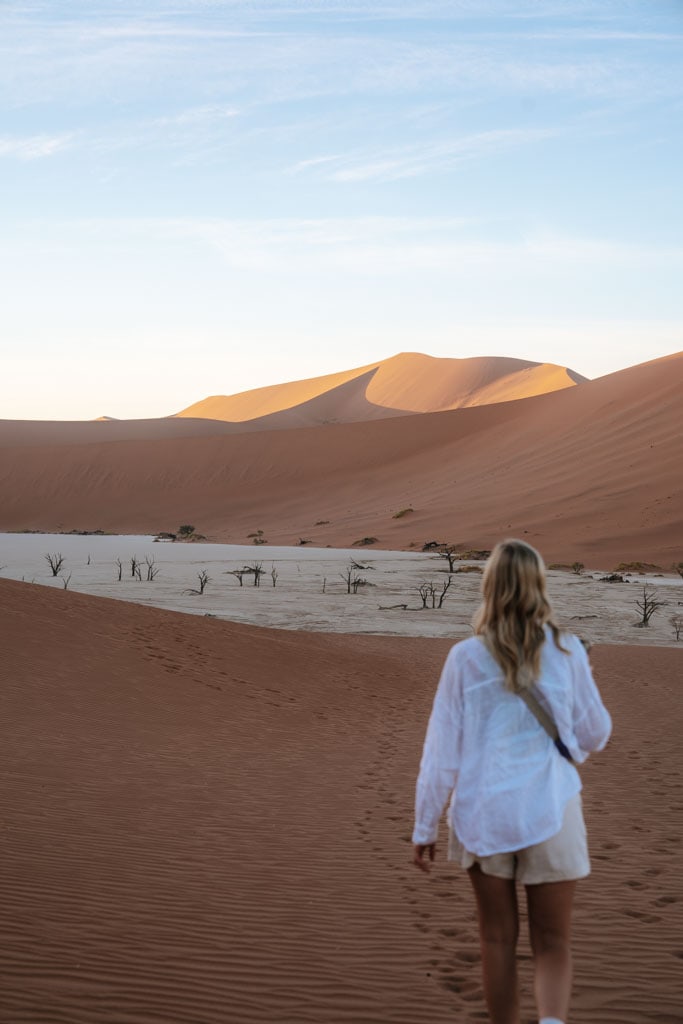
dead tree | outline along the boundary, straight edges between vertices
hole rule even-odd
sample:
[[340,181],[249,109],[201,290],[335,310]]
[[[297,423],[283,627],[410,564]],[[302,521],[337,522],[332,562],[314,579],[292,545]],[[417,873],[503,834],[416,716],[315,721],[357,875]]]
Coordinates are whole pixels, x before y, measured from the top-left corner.
[[159,567],[156,566],[154,557],[145,556],[145,561],[147,568],[147,581],[154,581],[159,571]]
[[68,574],[70,575],[67,577],[63,577],[62,579],[63,585],[63,589],[67,591],[71,578],[72,574]]
[[670,622],[673,628],[675,636],[677,642],[680,641],[683,630],[683,614],[677,614],[671,617]]
[[440,594],[432,582],[424,582],[418,587],[418,592],[422,601],[422,608],[425,609],[429,607],[441,609],[446,595],[452,583],[452,578],[449,574],[448,580],[444,582]]
[[449,589],[452,583],[452,578],[453,577],[449,576],[448,580],[443,583],[441,592],[439,596],[438,603],[438,608],[441,609],[443,605],[444,600]]
[[447,560],[449,566],[448,570],[450,574],[455,571],[454,563],[457,557],[456,551],[454,545],[445,545],[444,548],[440,552],[440,557]]
[[184,591],[185,594],[200,596],[202,596],[207,585],[211,580],[206,569],[199,571],[197,575],[199,583],[199,589],[195,589],[191,588]]
[[275,588],[279,574],[277,570],[273,564],[270,572],[272,583],[273,588]]
[[572,564],[571,568],[573,573],[577,575],[582,575],[584,568],[584,563],[577,561]]
[[260,582],[261,576],[264,574],[263,563],[257,562],[252,565],[246,567],[246,571],[252,574],[254,579],[253,585],[256,587],[260,587]]
[[123,564],[120,558],[117,557],[115,560],[115,563],[118,569],[118,581],[122,581]]
[[138,560],[136,554],[130,558],[131,574],[132,578],[140,577],[140,564]]
[[340,574],[342,579],[346,584],[347,590],[347,594],[351,594],[352,582],[354,576],[354,572],[353,563],[345,569],[344,573]]
[[344,572],[341,577],[346,584],[347,590],[347,594],[357,594],[359,586],[364,585],[367,581],[358,575],[356,570],[360,567],[355,562],[351,562]]
[[636,600],[635,604],[642,616],[641,621],[636,624],[640,627],[648,627],[650,620],[657,610],[665,605],[665,602],[658,600],[656,592],[650,585],[644,583],[642,601]]
[[64,562],[64,556],[60,553],[47,553],[44,557],[48,563],[53,577],[57,577]]
[[244,586],[243,585],[243,578],[246,573],[246,570],[235,570],[227,572],[227,574],[235,576],[239,583],[240,587]]

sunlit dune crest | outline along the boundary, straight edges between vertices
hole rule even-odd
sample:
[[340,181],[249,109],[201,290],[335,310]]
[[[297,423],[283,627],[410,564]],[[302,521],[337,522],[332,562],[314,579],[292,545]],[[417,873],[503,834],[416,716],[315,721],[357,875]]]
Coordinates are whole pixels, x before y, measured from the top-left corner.
[[[564,367],[504,357],[436,358],[419,353],[402,353],[391,358],[339,373],[257,389],[230,396],[213,396],[194,404],[177,414],[178,417],[196,417],[235,422],[251,421],[278,413],[299,409],[296,425],[330,422],[349,422],[399,414],[433,412],[520,399],[573,386],[587,379]],[[339,400],[342,387],[344,401],[349,400],[347,409]],[[355,381],[358,388],[349,387]]]

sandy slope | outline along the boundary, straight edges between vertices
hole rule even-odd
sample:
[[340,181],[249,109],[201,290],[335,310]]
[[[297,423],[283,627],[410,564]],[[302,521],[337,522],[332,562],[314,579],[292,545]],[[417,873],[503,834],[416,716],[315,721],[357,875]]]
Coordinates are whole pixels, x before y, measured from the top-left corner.
[[585,379],[571,370],[552,364],[542,364],[511,358],[489,357],[456,359],[452,358],[436,358],[417,353],[402,353],[391,358],[341,373],[257,389],[231,396],[212,396],[191,406],[176,415],[231,421],[266,420],[252,425],[258,428],[313,425],[332,422],[352,422],[408,413],[433,412],[518,399],[571,387]]
[[440,359],[413,353],[405,353],[374,364],[331,375],[262,388],[230,396],[216,396],[203,400],[172,417],[121,421],[104,416],[92,421],[0,421],[0,447],[46,443],[79,444],[134,440],[157,440],[294,428],[369,420],[501,402],[561,390],[586,380],[565,367],[504,358]]
[[[3,623],[3,811],[0,835],[3,958],[0,967],[0,1022],[57,1021],[73,1024],[210,1024],[272,1022],[279,1024],[402,1024],[481,1021],[483,1012],[473,905],[466,880],[442,861],[428,879],[408,865],[413,787],[428,710],[448,641],[285,633],[223,623],[0,580],[0,613]],[[600,647],[593,654],[597,677],[616,724],[611,747],[583,771],[595,874],[581,887],[576,917],[575,1024],[679,1024],[683,1002],[680,931],[683,776],[679,651]],[[522,963],[524,1021],[532,1019],[529,967]]]
[[[506,533],[526,536],[540,547],[549,561],[578,559],[591,566],[605,567],[622,560],[646,560],[666,566],[683,559],[683,479],[680,472],[680,438],[683,432],[683,353],[550,394],[508,403],[445,412],[295,430],[83,444],[61,443],[7,444],[0,452],[0,529],[98,529],[134,533],[155,532],[189,522],[213,539],[240,543],[258,528],[271,543],[295,544],[302,537],[321,545],[349,546],[364,536],[378,537],[380,546],[401,548],[433,539],[486,548]],[[414,511],[397,520],[393,514],[410,506]]]

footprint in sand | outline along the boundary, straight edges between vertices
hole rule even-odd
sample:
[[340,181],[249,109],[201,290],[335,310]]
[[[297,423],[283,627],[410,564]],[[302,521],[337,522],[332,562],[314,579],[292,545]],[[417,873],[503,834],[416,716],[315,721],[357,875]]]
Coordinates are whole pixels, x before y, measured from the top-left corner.
[[627,909],[621,912],[625,916],[631,917],[644,923],[651,924],[659,923],[662,920],[660,916],[629,909]]

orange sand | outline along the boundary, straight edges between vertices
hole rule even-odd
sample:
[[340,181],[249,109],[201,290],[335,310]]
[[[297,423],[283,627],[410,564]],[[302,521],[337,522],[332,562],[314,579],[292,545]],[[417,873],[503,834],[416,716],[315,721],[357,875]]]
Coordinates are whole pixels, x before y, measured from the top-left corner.
[[345,372],[257,389],[230,396],[214,396],[196,403],[179,413],[178,417],[197,417],[236,422],[267,418],[272,427],[299,426],[372,419],[401,414],[432,412],[518,399],[570,387],[586,379],[564,367],[504,357],[436,358],[417,353],[402,353],[397,356]]
[[[441,859],[431,877],[420,876],[409,864],[412,794],[426,719],[447,641],[315,634],[281,633],[155,610],[2,580],[3,664],[2,958],[0,966],[0,1020],[81,1024],[227,1024],[314,1024],[449,1024],[482,1021],[483,1009],[473,904],[466,879]],[[593,653],[596,675],[616,725],[610,747],[584,770],[586,809],[595,874],[580,887],[576,917],[575,1024],[673,1024],[682,1020],[683,984],[680,924],[683,779],[679,650],[599,647]],[[532,1016],[528,950],[522,947],[523,1020]]]
[[[188,521],[213,540],[241,543],[258,528],[271,543],[296,544],[301,536],[318,545],[349,546],[365,536],[377,537],[381,547],[406,548],[432,539],[481,549],[510,533],[527,537],[551,561],[579,561],[604,568],[620,561],[648,561],[667,567],[683,558],[683,476],[680,471],[680,439],[683,433],[683,353],[548,394],[486,406],[289,430],[241,430],[240,425],[193,419],[68,424],[0,423],[0,529],[91,530],[138,533],[171,530]],[[410,506],[415,511],[396,520],[395,513]]]

